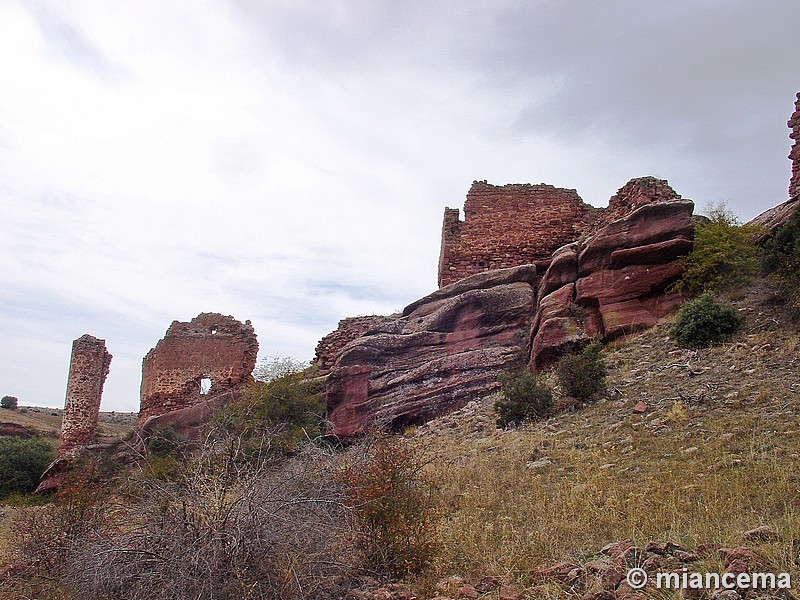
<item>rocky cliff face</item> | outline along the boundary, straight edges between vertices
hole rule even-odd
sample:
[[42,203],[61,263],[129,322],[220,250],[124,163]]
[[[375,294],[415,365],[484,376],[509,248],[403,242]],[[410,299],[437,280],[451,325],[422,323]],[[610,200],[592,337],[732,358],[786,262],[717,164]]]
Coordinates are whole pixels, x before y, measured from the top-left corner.
[[680,296],[667,290],[683,271],[681,258],[691,250],[693,203],[680,197],[665,184],[654,187],[649,178],[631,181],[615,197],[606,218],[588,236],[559,248],[548,261],[479,273],[442,288],[407,307],[399,318],[384,320],[343,346],[330,366],[326,386],[329,415],[329,435],[347,438],[376,425],[396,428],[426,420],[457,408],[497,388],[497,375],[514,365],[541,368],[566,352],[584,344],[596,336],[611,339],[652,326],[681,302]]

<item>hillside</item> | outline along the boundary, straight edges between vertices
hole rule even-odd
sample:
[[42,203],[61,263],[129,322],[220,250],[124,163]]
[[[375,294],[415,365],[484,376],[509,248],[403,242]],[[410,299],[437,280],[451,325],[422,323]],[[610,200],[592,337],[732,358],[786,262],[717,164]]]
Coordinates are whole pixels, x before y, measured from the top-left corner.
[[[418,584],[432,593],[435,582],[454,573],[475,585],[487,576],[528,589],[530,597],[578,597],[601,588],[598,576],[587,576],[568,584],[536,581],[531,572],[565,561],[585,566],[608,543],[629,539],[643,549],[648,542],[673,542],[691,550],[708,543],[739,547],[745,532],[766,524],[788,541],[751,546],[770,559],[777,570],[798,572],[790,540],[800,538],[800,504],[797,465],[800,454],[800,365],[798,361],[800,330],[787,319],[764,283],[742,291],[734,303],[746,318],[746,330],[734,342],[705,350],[682,350],[669,338],[670,318],[646,333],[611,344],[603,354],[609,369],[607,397],[587,406],[575,406],[543,422],[509,430],[496,430],[492,396],[408,433],[432,461],[431,473],[444,500],[437,570]],[[725,571],[715,552],[701,565],[700,570]],[[644,414],[633,411],[640,400],[648,404]]]
[[[0,409],[0,429],[6,424],[24,427],[31,433],[49,440],[57,447],[63,408],[40,407],[34,406],[21,406],[16,410]],[[137,418],[137,413],[122,413],[114,411],[110,412],[100,412],[98,420],[98,440],[102,441],[126,436],[132,430]]]

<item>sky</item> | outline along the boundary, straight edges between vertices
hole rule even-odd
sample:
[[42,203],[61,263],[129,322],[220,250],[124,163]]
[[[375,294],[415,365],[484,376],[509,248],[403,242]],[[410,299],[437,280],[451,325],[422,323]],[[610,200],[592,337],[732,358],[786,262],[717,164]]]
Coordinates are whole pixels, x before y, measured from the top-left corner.
[[18,396],[21,405],[63,406],[72,340],[86,333],[105,339],[113,358],[101,410],[138,411],[141,360],[174,320],[187,321],[201,312],[218,312],[254,323],[261,355],[312,359],[316,343],[346,316],[391,313],[435,289],[443,209],[461,207],[473,179],[496,183],[545,183],[577,190],[584,200],[599,207],[632,177],[657,175],[701,208],[723,201],[744,220],[787,199],[790,142],[786,125],[800,84],[798,0],[529,0],[403,0],[139,0],[133,2],[94,0],[0,0],[0,394]]

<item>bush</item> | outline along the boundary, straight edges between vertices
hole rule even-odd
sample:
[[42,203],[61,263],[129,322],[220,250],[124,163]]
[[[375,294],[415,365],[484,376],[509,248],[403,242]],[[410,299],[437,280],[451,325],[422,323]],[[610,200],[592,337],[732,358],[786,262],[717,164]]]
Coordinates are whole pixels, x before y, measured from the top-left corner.
[[24,439],[12,437],[0,437],[0,499],[15,493],[29,493],[35,490],[44,471],[55,458],[54,449],[46,442],[36,438]]
[[784,297],[795,315],[800,314],[800,298],[797,294],[797,290],[800,285],[800,211],[796,208],[789,220],[772,235],[765,243],[763,261],[763,268],[766,273],[773,276],[777,281]]
[[592,342],[579,354],[565,356],[559,361],[556,371],[559,383],[567,394],[579,400],[584,401],[605,389],[605,379],[608,371],[600,354],[601,346],[598,342]]
[[515,374],[506,374],[500,377],[503,399],[496,401],[495,408],[498,415],[497,424],[501,427],[505,427],[512,423],[518,423],[543,419],[551,408],[553,400],[552,394],[544,382],[532,372],[526,370]]
[[13,550],[23,563],[33,565],[44,578],[42,584],[54,587],[52,598],[99,598],[171,600],[189,598],[217,598],[221,600],[285,600],[344,597],[347,592],[340,589],[353,569],[353,535],[347,528],[341,487],[336,480],[332,456],[313,449],[291,459],[269,459],[254,463],[242,463],[238,438],[220,435],[205,438],[181,467],[177,477],[164,481],[134,473],[129,481],[113,491],[113,508],[102,493],[109,486],[94,483],[96,477],[86,477],[86,485],[74,483],[59,493],[53,505],[21,513],[16,524]]
[[0,399],[0,407],[6,409],[15,410],[18,406],[18,398],[13,396],[7,395]]
[[396,577],[419,572],[431,562],[438,548],[435,539],[435,515],[432,483],[424,474],[422,457],[403,438],[384,433],[375,433],[370,435],[361,448],[360,456],[345,468],[342,476],[345,486],[348,504],[355,518],[354,529],[359,532],[359,545],[371,567],[381,573]]
[[246,390],[243,401],[229,406],[219,415],[219,420],[232,433],[236,433],[242,440],[243,446],[252,458],[258,458],[262,454],[284,455],[292,453],[304,439],[313,439],[321,435],[325,408],[318,384],[306,379],[306,372],[295,371],[277,377],[268,382],[256,381]]
[[689,348],[696,348],[707,347],[713,344],[728,341],[742,328],[743,319],[731,304],[719,301],[713,294],[707,292],[696,299],[688,302],[678,311],[673,329],[673,333],[679,345]]
[[677,290],[694,296],[707,291],[725,291],[740,285],[758,273],[761,252],[757,242],[764,229],[760,227],[740,224],[735,215],[726,208],[723,203],[709,210],[710,221],[696,225],[693,249],[686,259],[686,269],[681,279],[676,285]]

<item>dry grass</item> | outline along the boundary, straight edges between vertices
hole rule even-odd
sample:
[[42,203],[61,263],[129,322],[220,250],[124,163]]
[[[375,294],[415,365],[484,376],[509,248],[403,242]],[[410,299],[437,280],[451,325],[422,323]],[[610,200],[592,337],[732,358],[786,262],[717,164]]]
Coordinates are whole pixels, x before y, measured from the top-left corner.
[[[756,292],[739,301],[748,317],[748,331],[734,343],[706,350],[682,350],[668,339],[669,323],[603,353],[609,368],[609,397],[577,411],[517,430],[495,431],[490,399],[421,428],[416,436],[437,458],[431,468],[442,498],[444,519],[440,527],[441,552],[436,569],[418,584],[423,587],[453,572],[475,581],[488,574],[510,582],[528,584],[531,569],[565,560],[586,561],[607,543],[630,538],[643,546],[648,541],[674,541],[689,547],[708,542],[741,546],[743,531],[769,524],[788,540],[800,537],[800,476],[796,468],[800,457],[800,366],[796,352],[797,331],[760,303]],[[795,570],[785,544],[759,548],[782,570]],[[638,400],[647,401],[651,409],[641,416],[631,410]],[[717,571],[721,568],[714,560],[706,568]]]

